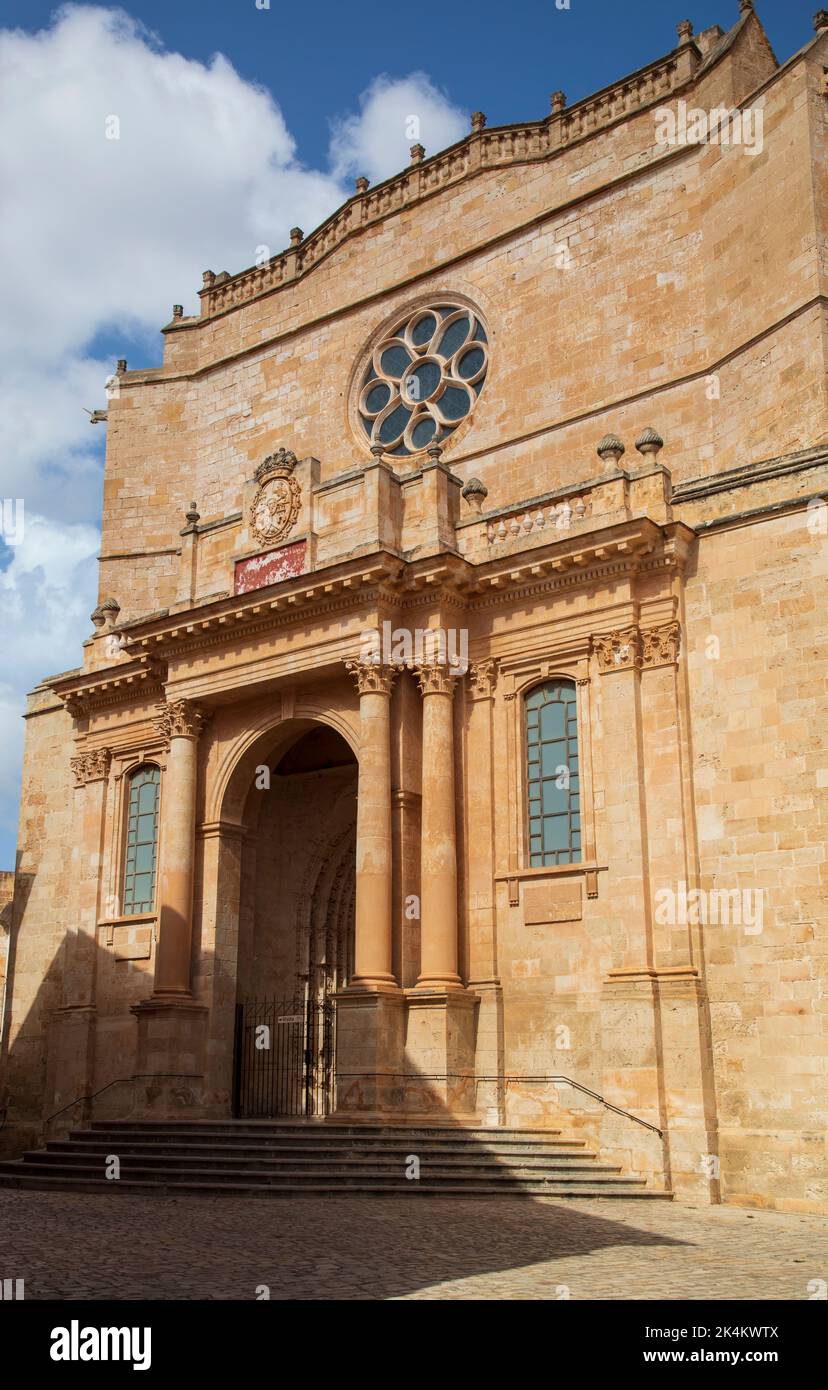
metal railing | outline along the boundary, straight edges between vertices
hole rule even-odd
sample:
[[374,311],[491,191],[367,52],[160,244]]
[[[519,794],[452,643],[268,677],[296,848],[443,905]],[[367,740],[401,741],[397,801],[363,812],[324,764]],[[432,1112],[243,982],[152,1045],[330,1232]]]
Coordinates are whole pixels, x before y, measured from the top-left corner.
[[57,1110],[43,1120],[44,1128],[53,1120],[79,1104],[96,1099],[100,1095],[114,1086],[142,1080],[185,1079],[202,1079],[201,1074],[169,1073],[151,1073],[147,1074],[135,1074],[129,1077],[114,1079],[94,1092],[83,1095]]
[[561,1075],[524,1076],[502,1074],[487,1076],[452,1073],[427,1074],[418,1072],[345,1073],[337,1072],[337,1080],[398,1079],[409,1081],[435,1082],[455,1080],[473,1082],[475,1086],[486,1083],[505,1084],[507,1088],[510,1083],[521,1084],[566,1084],[588,1096],[615,1113],[640,1125],[663,1138],[663,1131],[632,1113],[617,1106],[589,1088],[569,1077]]
[[[453,1081],[473,1082],[476,1086],[481,1084],[526,1085],[567,1085],[587,1096],[614,1113],[633,1122],[663,1138],[663,1131],[640,1117],[610,1102],[598,1093],[572,1078],[560,1074],[540,1075],[514,1075],[504,1074],[471,1076],[465,1073],[443,1073],[397,1072],[351,1073],[337,1072],[337,1080],[366,1080],[373,1079],[430,1082]],[[43,1121],[44,1127],[76,1105],[93,1100],[114,1086],[140,1080],[184,1079],[193,1080],[200,1079],[198,1074],[186,1073],[149,1073],[114,1079],[94,1092],[79,1097],[54,1112]]]

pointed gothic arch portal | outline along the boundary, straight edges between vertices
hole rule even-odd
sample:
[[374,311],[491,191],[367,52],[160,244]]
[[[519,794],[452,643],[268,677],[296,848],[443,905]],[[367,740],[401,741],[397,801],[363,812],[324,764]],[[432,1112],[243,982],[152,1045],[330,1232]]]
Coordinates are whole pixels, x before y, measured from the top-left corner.
[[235,1114],[253,1117],[292,1115],[312,1117],[327,1114],[332,1104],[334,1077],[334,994],[347,984],[353,972],[356,820],[358,764],[352,748],[336,730],[322,723],[297,728],[295,737],[257,765],[245,803],[240,890],[234,1079]]

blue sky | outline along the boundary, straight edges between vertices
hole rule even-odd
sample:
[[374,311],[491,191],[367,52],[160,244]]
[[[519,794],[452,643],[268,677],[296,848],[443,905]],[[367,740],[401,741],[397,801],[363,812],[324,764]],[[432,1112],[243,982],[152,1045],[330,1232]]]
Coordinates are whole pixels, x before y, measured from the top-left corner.
[[[725,30],[738,19],[738,0],[626,0],[570,0],[569,9],[558,9],[554,0],[479,0],[475,3],[389,3],[385,0],[359,0],[358,5],[319,0],[303,4],[272,0],[270,10],[258,10],[254,0],[142,0],[122,6],[156,32],[166,47],[205,61],[217,50],[228,56],[241,76],[270,88],[278,99],[304,160],[316,166],[325,155],[330,117],[353,106],[359,93],[381,72],[399,76],[422,69],[463,108],[485,110],[491,125],[546,115],[550,92],[560,87],[573,102],[673,48],[678,21],[690,17],[696,31],[718,22]],[[756,8],[779,58],[789,57],[810,38],[816,0],[757,0]],[[41,0],[2,0],[2,23],[31,31],[48,24],[56,6]]]
[[[140,0],[119,7],[129,20],[97,5],[76,5],[61,15],[41,0],[4,0],[0,12],[0,183],[8,203],[0,225],[0,251],[9,276],[0,311],[0,403],[6,431],[0,458],[0,497],[25,499],[25,543],[0,547],[0,601],[4,609],[7,661],[0,678],[0,868],[14,865],[24,694],[43,676],[78,664],[94,603],[104,428],[90,429],[82,410],[105,404],[105,377],[123,355],[134,368],[160,361],[159,329],[177,300],[193,313],[203,268],[238,270],[252,263],[262,242],[278,251],[295,221],[308,232],[352,190],[354,173],[384,178],[407,162],[407,142],[393,137],[404,110],[422,111],[427,154],[466,132],[469,112],[483,109],[490,125],[544,117],[555,88],[573,102],[670,50],[685,13],[697,31],[716,22],[726,29],[738,19],[738,0],[689,0],[688,10],[656,0],[525,0],[503,3],[394,5],[365,0],[356,5],[243,0]],[[811,38],[814,0],[758,0],[757,9],[779,58],[785,60]],[[102,112],[123,111],[123,137],[116,146],[102,139]]]

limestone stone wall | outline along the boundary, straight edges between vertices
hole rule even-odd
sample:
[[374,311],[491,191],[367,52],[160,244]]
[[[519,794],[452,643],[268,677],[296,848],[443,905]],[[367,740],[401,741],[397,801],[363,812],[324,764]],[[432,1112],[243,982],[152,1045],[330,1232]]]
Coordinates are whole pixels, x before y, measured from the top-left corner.
[[[478,172],[414,203],[335,248],[298,282],[205,321],[182,321],[167,333],[164,367],[123,376],[110,408],[101,587],[121,601],[126,619],[170,604],[185,510],[194,496],[204,524],[239,513],[245,482],[263,456],[279,444],[320,460],[322,482],[369,461],[349,416],[352,382],[370,338],[392,314],[425,297],[467,295],[487,320],[492,367],[470,427],[456,431],[445,456],[462,479],[476,473],[489,488],[488,506],[498,506],[589,476],[594,442],[610,429],[630,443],[656,409],[676,481],[803,447],[819,434],[825,410],[823,327],[817,242],[822,232],[812,190],[814,156],[823,165],[822,49],[825,39],[776,75],[752,17],[722,60],[687,88],[682,98],[705,109],[727,99],[744,99],[764,80],[752,102],[764,115],[764,149],[753,158],[738,146],[657,147],[654,108],[632,116],[540,161]],[[203,593],[232,589],[232,569],[223,543],[204,547]]]
[[824,702],[828,655],[824,598],[828,559],[828,535],[809,529],[806,511],[775,519],[717,532],[699,545],[697,570],[687,586],[688,658],[692,696],[692,737],[701,885],[706,889],[758,890],[763,894],[761,915],[751,910],[749,923],[719,920],[705,929],[705,956],[711,1014],[724,1195],[728,1200],[777,1204],[792,1209],[811,1209],[828,1198],[826,1139],[828,1062],[826,860],[828,788]]
[[8,953],[12,920],[12,912],[14,889],[14,871],[0,871],[0,1031],[2,1024],[5,1000],[5,989]]
[[5,1143],[36,1136],[46,1099],[48,1038],[52,1014],[62,1003],[63,965],[66,936],[73,923],[73,882],[79,849],[73,819],[73,782],[69,761],[72,751],[72,721],[51,692],[39,688],[30,698],[25,730],[24,774],[22,783],[17,864],[16,929],[11,940],[8,964],[13,986],[9,994],[3,1026],[5,1045],[11,1049],[11,1063],[5,1068],[2,1083],[14,1114]]
[[[704,66],[670,93],[702,108],[749,99],[765,116],[762,153],[716,146],[656,148],[654,107],[614,118],[610,92],[551,157],[465,165],[458,151],[416,173],[409,196],[343,240],[334,235],[306,271],[274,291],[228,302],[168,326],[162,367],[120,375],[110,407],[100,587],[120,602],[83,646],[83,668],[36,690],[29,705],[4,1075],[16,1147],[37,1137],[39,1121],[65,1101],[129,1075],[147,1059],[190,1078],[181,1102],[214,1116],[230,1110],[234,1009],[239,995],[287,993],[322,955],[302,940],[352,912],[348,874],[357,767],[301,764],[262,791],[253,784],[311,729],[335,730],[359,758],[363,700],[343,665],[380,626],[463,631],[472,668],[435,694],[453,696],[426,779],[436,856],[423,807],[423,698],[412,672],[398,673],[388,702],[389,749],[372,749],[389,798],[393,927],[382,989],[340,998],[357,1109],[401,1104],[442,1113],[453,1095],[466,1117],[580,1132],[604,1155],[682,1195],[810,1210],[825,1205],[825,577],[828,552],[825,276],[827,34],[778,71],[754,15],[746,13],[721,49],[709,35]],[[408,305],[451,296],[474,304],[489,330],[491,370],[471,419],[447,441],[444,459],[374,460],[352,426],[352,383],[379,328]],[[161,819],[195,828],[194,892],[178,884],[179,972],[185,978],[189,942],[193,1001],[153,1000],[161,913],[120,916],[125,790],[130,769],[150,758],[161,768]],[[532,867],[527,850],[523,704],[534,684],[561,677],[577,687],[583,857],[577,865]],[[295,582],[234,595],[234,563],[257,548],[249,517],[255,466],[279,446],[294,451],[302,508],[289,541],[305,548]],[[454,778],[460,987],[417,992],[422,953],[441,931],[454,946],[453,885],[431,923],[418,916],[424,873],[454,876],[454,843],[440,791]],[[157,717],[162,702],[185,705],[188,773],[168,802],[168,743]],[[556,490],[581,506],[559,533],[549,517]],[[489,489],[482,516],[460,487],[473,474]],[[607,431],[622,436],[626,454],[595,456]],[[525,137],[513,128],[495,138],[514,150]]]

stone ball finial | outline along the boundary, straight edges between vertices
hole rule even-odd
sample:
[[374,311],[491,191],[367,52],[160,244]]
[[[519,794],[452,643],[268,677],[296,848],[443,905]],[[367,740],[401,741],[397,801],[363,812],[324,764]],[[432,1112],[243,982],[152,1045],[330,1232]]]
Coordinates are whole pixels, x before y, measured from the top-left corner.
[[474,511],[480,513],[489,491],[478,477],[471,477],[462,490],[462,496]]
[[208,269],[203,272],[202,276],[203,286],[207,288],[213,285],[216,277],[214,272]]
[[410,147],[411,163],[415,165],[422,163],[425,153],[425,149],[423,145],[418,142]]
[[384,446],[380,443],[375,443],[370,446],[370,451],[374,457],[378,460],[382,458],[384,451]]
[[297,227],[293,227],[290,231],[290,244],[295,247],[301,244],[304,234],[301,228]]
[[90,616],[95,628],[99,630],[105,627],[112,627],[117,620],[117,616],[120,612],[120,605],[114,598],[110,597],[103,600],[92,612]]
[[366,192],[369,186],[369,180],[364,176],[359,176],[355,182],[355,186],[357,194],[362,194]]
[[477,111],[472,113],[471,120],[471,129],[472,133],[478,133],[483,130],[486,124],[486,116],[483,112]]
[[437,443],[432,443],[426,451],[429,457],[435,462],[439,462],[442,456],[443,450],[441,445]]
[[664,441],[657,431],[651,427],[647,427],[641,433],[635,443],[636,450],[644,456],[651,455],[655,458],[663,447]]
[[172,316],[173,320],[181,319],[183,316],[183,306],[179,304],[174,304],[172,310]]
[[551,114],[559,114],[565,109],[566,103],[566,96],[563,91],[559,90],[552,93],[550,100]]
[[117,359],[117,373],[121,374],[127,372],[127,359]]
[[825,29],[828,29],[828,10],[822,9],[815,13],[813,20],[814,31],[818,33]]
[[691,42],[693,38],[693,24],[691,20],[686,19],[679,22],[677,29],[679,44],[682,45]]
[[191,501],[185,514],[188,525],[195,526],[200,518],[200,514],[197,509],[197,505],[195,501]]
[[602,438],[597,447],[596,452],[603,462],[608,465],[612,462],[616,467],[625,452],[625,447],[621,439],[616,435],[609,433]]

